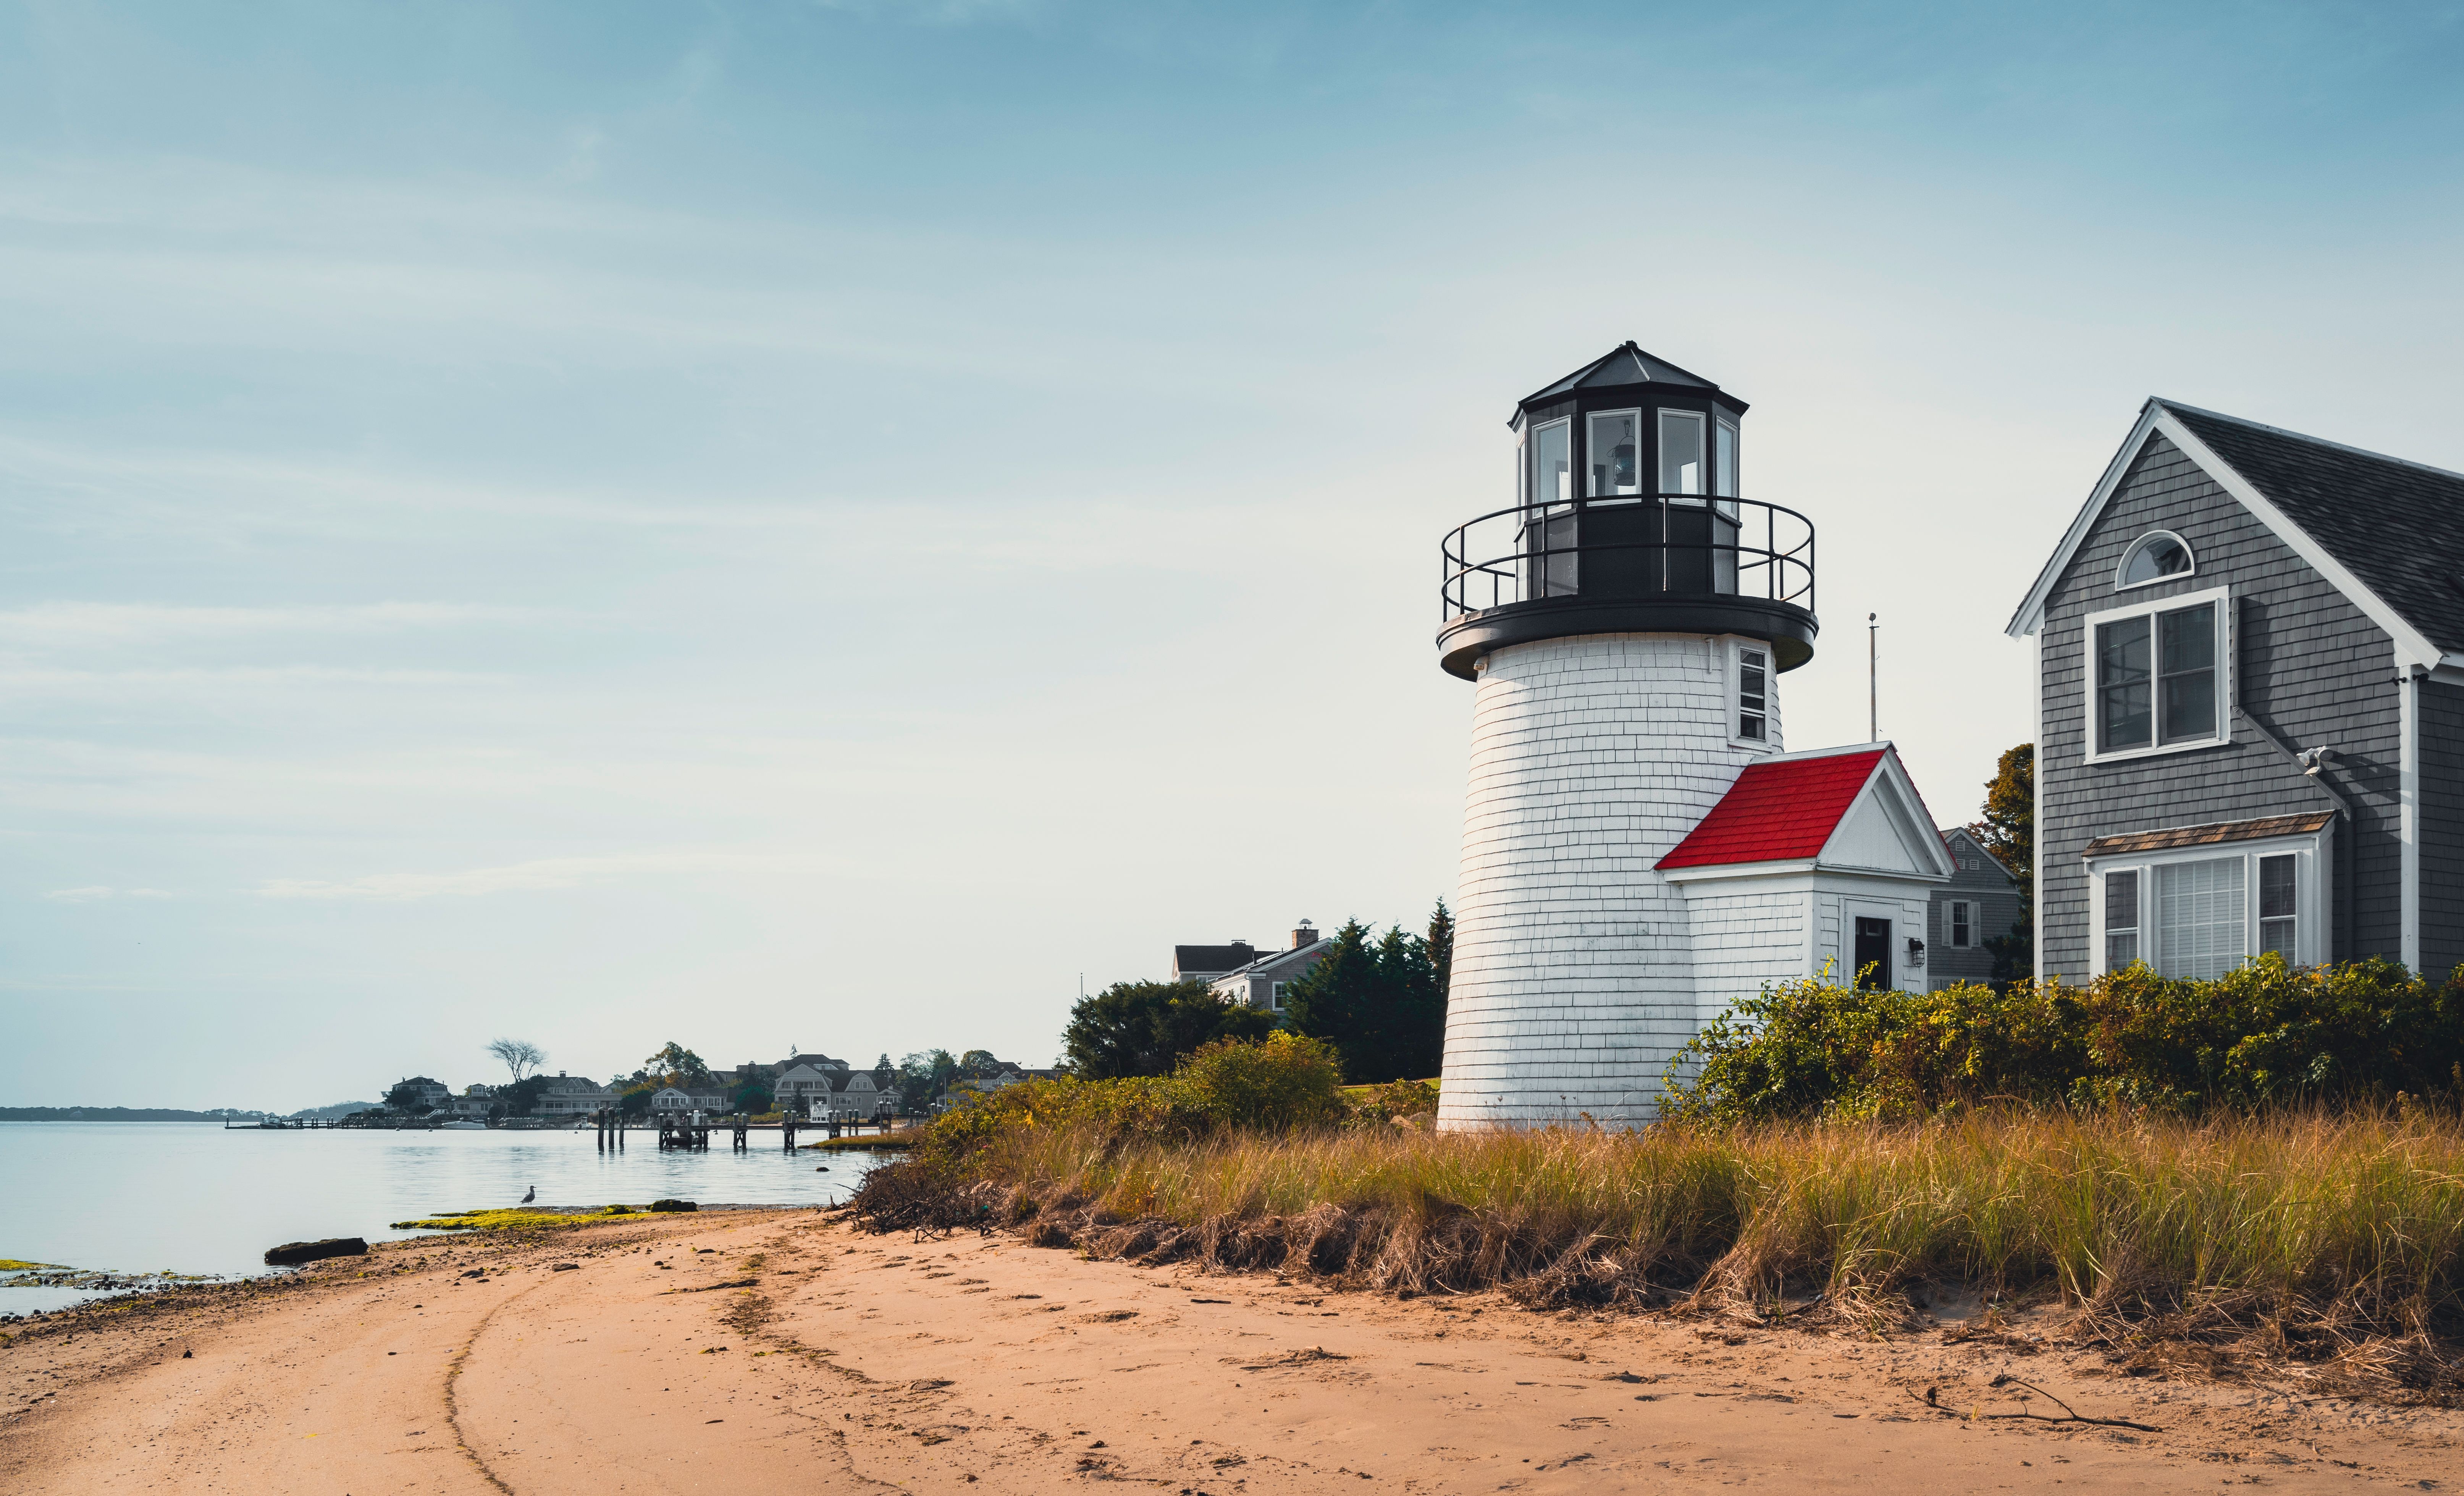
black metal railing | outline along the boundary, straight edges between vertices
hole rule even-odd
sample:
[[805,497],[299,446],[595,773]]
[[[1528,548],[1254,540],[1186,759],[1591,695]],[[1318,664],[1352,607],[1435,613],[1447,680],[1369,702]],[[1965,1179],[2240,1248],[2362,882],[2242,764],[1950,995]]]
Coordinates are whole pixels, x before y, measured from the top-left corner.
[[1512,604],[1573,597],[1600,600],[1679,597],[1743,597],[1815,607],[1815,529],[1807,517],[1782,506],[1746,499],[1696,495],[1639,495],[1517,506],[1479,517],[1449,533],[1441,546],[1443,617],[1447,620]]

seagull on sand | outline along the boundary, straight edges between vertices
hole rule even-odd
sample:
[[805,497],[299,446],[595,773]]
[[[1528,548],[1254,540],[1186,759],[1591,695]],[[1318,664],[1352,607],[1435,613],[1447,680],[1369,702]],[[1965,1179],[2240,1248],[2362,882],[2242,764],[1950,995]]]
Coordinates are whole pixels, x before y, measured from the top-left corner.
[[536,1186],[532,1185],[519,1203],[524,1204],[532,1203],[536,1199]]

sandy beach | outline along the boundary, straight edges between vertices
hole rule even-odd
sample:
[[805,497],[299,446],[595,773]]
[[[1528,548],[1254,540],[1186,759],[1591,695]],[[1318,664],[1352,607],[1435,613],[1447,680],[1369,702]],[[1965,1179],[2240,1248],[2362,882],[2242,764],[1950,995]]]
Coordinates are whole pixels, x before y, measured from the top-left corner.
[[[2453,1484],[2464,1416],[2294,1395],[2269,1386],[2115,1376],[2097,1356],[1932,1335],[1889,1341],[1645,1317],[1530,1312],[1496,1296],[1399,1301],[1277,1280],[1098,1263],[1014,1239],[873,1237],[818,1211],[715,1212],[575,1228],[543,1240],[442,1239],[388,1243],[272,1284],[222,1286],[12,1325],[0,1355],[0,1485],[12,1492],[741,1492],[787,1489],[1052,1490],[1115,1481],[1171,1492],[1652,1491],[1741,1484],[1793,1488],[2183,1490],[2246,1484],[2296,1491]],[[2061,1412],[2055,1397],[2085,1416],[2145,1422],[2158,1433],[1974,1415]]]

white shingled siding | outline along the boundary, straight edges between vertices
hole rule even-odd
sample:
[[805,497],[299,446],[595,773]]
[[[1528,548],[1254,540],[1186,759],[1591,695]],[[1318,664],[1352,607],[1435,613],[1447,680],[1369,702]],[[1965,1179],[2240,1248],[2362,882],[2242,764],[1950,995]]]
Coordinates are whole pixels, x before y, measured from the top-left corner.
[[[1758,752],[1730,743],[1728,653],[1724,642],[1690,636],[1611,633],[1513,646],[1492,652],[1477,688],[1440,1126],[1570,1121],[1584,1111],[1602,1123],[1649,1121],[1666,1061],[1695,1032],[1698,1003],[1686,902],[1651,866],[1702,819]],[[1781,747],[1776,689],[1770,702],[1771,749]]]
[[1742,880],[1730,883],[1697,883],[1686,887],[1695,961],[1696,992],[1701,1022],[1708,1023],[1744,998],[1807,974],[1813,942],[1808,928],[1811,874],[1777,882]]

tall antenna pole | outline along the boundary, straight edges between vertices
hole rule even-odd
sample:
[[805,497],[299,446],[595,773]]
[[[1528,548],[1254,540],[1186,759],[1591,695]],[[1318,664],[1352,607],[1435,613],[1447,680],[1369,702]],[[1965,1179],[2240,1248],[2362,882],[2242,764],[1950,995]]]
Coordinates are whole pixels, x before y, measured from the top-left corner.
[[1879,627],[1877,614],[1869,612],[1869,741],[1880,741],[1879,725],[1879,697],[1878,675]]

